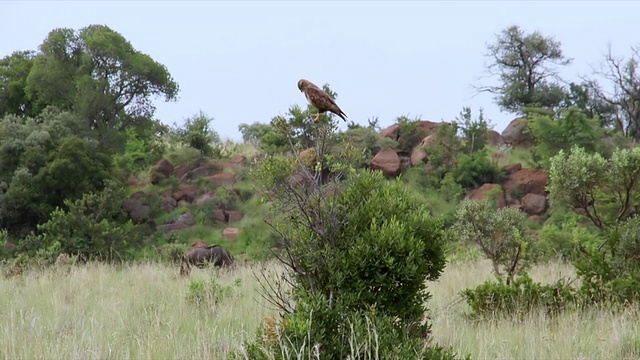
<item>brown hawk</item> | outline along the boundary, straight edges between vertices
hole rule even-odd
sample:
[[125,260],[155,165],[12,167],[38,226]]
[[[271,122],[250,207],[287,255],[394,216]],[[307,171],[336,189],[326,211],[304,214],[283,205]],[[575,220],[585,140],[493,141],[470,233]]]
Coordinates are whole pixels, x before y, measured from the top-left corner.
[[312,115],[314,122],[318,123],[318,117],[323,113],[327,111],[331,112],[337,115],[346,122],[346,115],[339,107],[333,99],[325,92],[314,84],[307,80],[303,79],[298,81],[298,87],[301,92],[304,92],[305,96],[311,105],[312,105],[318,110],[318,114]]

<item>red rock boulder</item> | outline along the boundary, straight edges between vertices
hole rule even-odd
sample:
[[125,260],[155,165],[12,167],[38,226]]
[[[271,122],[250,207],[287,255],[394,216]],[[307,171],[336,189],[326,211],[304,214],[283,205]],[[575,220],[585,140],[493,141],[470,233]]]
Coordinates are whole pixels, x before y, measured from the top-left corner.
[[501,184],[487,183],[477,189],[473,190],[468,196],[469,200],[483,201],[489,198],[494,200],[498,209],[506,206],[507,204],[504,192]]
[[525,168],[526,169],[521,169],[509,175],[504,184],[505,191],[506,191],[510,194],[520,194],[514,198],[519,198],[524,195],[530,193],[547,196],[546,187],[548,180],[548,175],[543,169]]
[[397,140],[399,136],[399,126],[398,124],[394,124],[384,129],[380,132],[380,136],[390,138],[394,140]]
[[238,155],[228,161],[227,166],[233,168],[235,168],[246,165],[247,163],[247,158],[243,155]]
[[430,134],[421,140],[420,144],[416,148],[413,152],[410,159],[410,164],[413,166],[420,164],[428,160],[428,156],[426,150],[425,152],[425,147],[427,147],[434,143],[437,139],[436,134]]
[[227,240],[228,240],[232,241],[237,239],[240,233],[240,229],[236,228],[225,228],[223,231],[223,237]]
[[522,169],[522,167],[521,163],[515,163],[513,164],[509,164],[504,166],[503,169],[508,175],[512,174]]
[[529,215],[539,215],[544,213],[546,209],[546,198],[545,196],[532,193],[528,193],[523,197],[521,202],[522,206],[522,210],[526,212]]
[[222,170],[222,167],[218,164],[214,162],[209,162],[207,163],[192,169],[186,172],[180,179],[181,182],[187,182],[201,177],[205,177],[213,175],[217,173]]
[[188,203],[192,203],[195,198],[196,198],[198,189],[197,185],[189,185],[183,184],[179,186],[178,191],[174,192],[171,196],[178,202],[183,200]]
[[488,144],[493,147],[497,147],[505,145],[505,141],[501,134],[494,130],[488,130],[487,134],[488,138]]
[[159,183],[163,179],[168,177],[172,174],[174,170],[174,166],[169,161],[165,159],[161,159],[152,167],[151,172],[151,183],[155,185]]
[[396,176],[400,173],[401,167],[401,162],[400,158],[395,150],[391,149],[385,149],[378,152],[372,160],[370,165],[373,170],[380,170],[388,177],[392,177]]
[[444,123],[440,122],[435,122],[423,120],[420,120],[416,122],[416,127],[421,131],[422,131],[425,136],[425,137],[429,135],[435,134],[435,133],[440,125]]
[[208,177],[207,178],[207,179],[211,185],[215,187],[234,184],[235,180],[235,175],[231,173],[228,173],[224,172],[226,173],[221,173]]
[[525,118],[516,118],[504,129],[501,135],[505,143],[513,147],[529,147],[535,145],[535,142],[533,137],[529,132],[528,126]]

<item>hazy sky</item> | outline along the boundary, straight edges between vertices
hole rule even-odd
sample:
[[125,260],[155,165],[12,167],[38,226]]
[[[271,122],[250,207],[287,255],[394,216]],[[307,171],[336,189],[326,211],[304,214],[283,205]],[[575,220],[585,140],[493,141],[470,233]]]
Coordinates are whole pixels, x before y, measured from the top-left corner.
[[575,62],[561,73],[568,81],[591,73],[590,67],[600,64],[610,41],[615,55],[628,56],[630,45],[640,45],[639,1],[278,1],[14,1],[0,1],[0,57],[17,50],[36,50],[52,29],[62,27],[77,29],[93,24],[104,24],[123,35],[137,49],[166,66],[181,88],[178,102],[164,103],[158,98],[156,117],[168,124],[178,123],[201,110],[215,119],[214,127],[223,138],[240,139],[239,123],[269,122],[272,117],[286,112],[292,104],[306,105],[306,100],[295,85],[301,77],[320,85],[327,83],[338,93],[338,103],[351,120],[365,125],[370,117],[378,116],[383,127],[392,124],[397,116],[406,115],[434,121],[452,121],[466,105],[476,114],[481,106],[498,131],[502,131],[514,116],[499,111],[490,94],[475,95],[470,84],[477,84],[489,59],[482,55],[496,34],[511,25],[520,25],[527,33],[538,30],[559,40],[566,55]]

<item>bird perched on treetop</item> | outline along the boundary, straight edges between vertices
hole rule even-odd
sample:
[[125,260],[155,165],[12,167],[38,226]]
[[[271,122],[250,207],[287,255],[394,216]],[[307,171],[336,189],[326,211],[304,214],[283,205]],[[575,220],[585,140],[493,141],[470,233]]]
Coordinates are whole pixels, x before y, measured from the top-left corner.
[[298,80],[298,87],[301,92],[304,92],[305,96],[311,105],[313,105],[318,110],[318,114],[312,115],[315,123],[318,123],[318,118],[323,112],[329,111],[337,115],[346,122],[346,115],[339,107],[333,99],[324,91],[309,81],[304,79]]

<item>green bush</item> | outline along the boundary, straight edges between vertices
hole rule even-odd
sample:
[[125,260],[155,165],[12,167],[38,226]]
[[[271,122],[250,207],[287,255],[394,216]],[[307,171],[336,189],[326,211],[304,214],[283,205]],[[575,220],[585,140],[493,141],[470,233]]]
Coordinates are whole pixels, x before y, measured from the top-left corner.
[[598,246],[591,244],[585,249],[586,255],[579,258],[574,262],[578,275],[582,280],[581,294],[587,303],[637,303],[640,296],[640,216],[636,215],[619,225],[617,229],[610,230],[605,242]]
[[174,148],[168,149],[165,158],[175,166],[185,165],[193,163],[201,158],[201,154],[199,150],[191,147],[179,146],[175,146]]
[[603,148],[602,139],[604,135],[604,129],[600,126],[600,122],[598,118],[589,118],[577,107],[573,106],[566,110],[563,110],[555,119],[547,115],[538,114],[534,114],[528,122],[528,124],[537,142],[536,153],[543,161],[544,165],[549,165],[548,160],[562,150],[569,152],[574,145],[582,147],[588,151],[592,152]]
[[523,316],[537,309],[545,309],[548,314],[553,314],[576,304],[577,296],[576,289],[562,280],[553,285],[545,285],[534,282],[528,275],[524,274],[509,284],[499,282],[487,281],[473,289],[467,289],[461,292],[472,311],[469,315],[473,319],[517,316]]
[[489,141],[489,137],[488,133],[489,129],[489,122],[484,117],[483,109],[480,108],[478,117],[474,120],[472,119],[470,107],[464,107],[462,112],[460,114],[460,118],[456,119],[462,134],[462,140],[464,144],[462,151],[466,154],[470,154],[485,148]]
[[[192,280],[190,283],[187,295],[187,301],[200,305],[214,305],[219,303],[225,299],[235,295],[235,290],[233,286],[226,286],[219,284],[217,280],[212,277],[208,282],[203,280]],[[236,281],[235,285],[237,286],[241,285],[240,281]]]
[[321,293],[305,294],[305,299],[295,313],[283,315],[278,321],[274,318],[268,320],[259,327],[257,341],[245,343],[244,351],[231,353],[230,358],[244,358],[264,360],[273,359],[309,358],[320,359],[444,359],[455,359],[459,357],[449,349],[433,345],[424,337],[412,336],[413,329],[403,326],[400,330],[394,319],[386,316],[380,316],[376,309],[354,312],[341,308],[339,304],[333,305]]
[[[365,170],[346,170],[347,180],[316,187],[313,192],[290,184],[286,179],[296,171],[295,163],[283,158],[273,158],[266,161],[260,175],[270,194],[278,194],[273,200],[275,206],[288,206],[287,217],[276,217],[278,223],[272,224],[279,234],[277,248],[282,249],[278,256],[290,270],[291,291],[286,296],[297,304],[285,312],[287,343],[281,344],[259,340],[248,349],[270,348],[277,357],[285,351],[296,351],[310,357],[314,352],[313,345],[318,344],[321,358],[343,358],[350,353],[351,322],[375,310],[375,324],[385,327],[379,341],[385,345],[377,350],[382,353],[391,354],[395,351],[403,351],[402,355],[419,353],[430,326],[425,320],[425,304],[431,295],[426,291],[426,280],[436,280],[444,267],[444,239],[441,221],[431,216],[424,205],[417,200],[399,179],[387,180],[381,172]],[[262,358],[255,351],[248,358]],[[365,333],[363,329],[356,331],[359,337]],[[270,289],[280,288],[275,284]]]
[[[120,185],[109,181],[103,190],[97,193],[90,193],[83,195],[81,199],[74,201],[65,201],[68,211],[57,208],[50,215],[50,221],[38,226],[40,234],[26,237],[18,243],[18,250],[32,255],[38,251],[50,252],[54,260],[59,253],[82,255],[88,259],[109,260],[118,260],[130,257],[130,252],[141,246],[146,234],[150,229],[140,226],[133,225],[121,206],[124,197],[123,189]],[[57,253],[51,251],[52,248],[58,249]]]
[[168,262],[176,264],[180,262],[183,255],[188,249],[188,247],[186,244],[172,243],[168,243],[158,247],[159,254],[161,259]]
[[426,135],[425,131],[421,128],[416,125],[417,120],[411,120],[405,116],[401,116],[396,119],[396,122],[399,126],[397,142],[398,142],[398,148],[406,152],[411,153],[413,150],[421,141]]
[[340,134],[342,146],[349,145],[357,149],[362,150],[362,157],[356,166],[361,167],[368,166],[372,159],[381,149],[394,148],[399,145],[397,142],[389,138],[380,136],[378,132],[371,128],[357,127],[348,130]]
[[538,262],[539,261],[550,260],[556,258],[560,258],[565,261],[570,262],[574,261],[585,254],[585,248],[602,242],[601,236],[584,226],[580,226],[574,221],[569,221],[560,225],[550,224],[545,224],[540,230],[538,234],[538,240],[532,248],[531,251]]
[[452,168],[451,172],[456,182],[467,189],[477,188],[486,183],[502,183],[505,177],[504,171],[498,166],[497,162],[491,160],[488,154],[487,148],[477,151],[470,155],[464,154],[459,157],[456,165]]
[[457,220],[453,231],[462,242],[477,244],[488,259],[492,261],[494,271],[497,278],[505,281],[508,286],[512,281],[530,265],[531,259],[529,249],[534,239],[526,230],[526,213],[514,208],[506,207],[498,209],[487,200],[483,201],[464,200],[456,213]]

